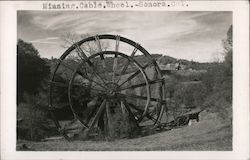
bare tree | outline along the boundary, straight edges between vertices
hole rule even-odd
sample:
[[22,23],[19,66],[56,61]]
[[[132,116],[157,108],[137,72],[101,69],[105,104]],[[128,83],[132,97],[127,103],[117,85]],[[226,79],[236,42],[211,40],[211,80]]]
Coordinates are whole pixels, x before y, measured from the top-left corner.
[[[91,36],[90,34],[81,34],[81,35],[71,32],[67,32],[67,33],[62,35],[62,39],[64,42],[65,43],[61,46],[64,48],[68,48],[77,42],[81,40]],[[98,52],[98,46],[95,41],[84,42],[81,46],[79,46],[87,56],[93,55],[94,54]],[[109,47],[109,43],[107,42],[101,41],[101,49],[105,51]]]

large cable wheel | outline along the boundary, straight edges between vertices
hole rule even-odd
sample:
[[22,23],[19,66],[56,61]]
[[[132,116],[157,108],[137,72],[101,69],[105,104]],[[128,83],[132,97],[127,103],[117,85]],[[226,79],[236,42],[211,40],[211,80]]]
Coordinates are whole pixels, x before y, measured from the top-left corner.
[[[102,120],[106,120],[107,124],[114,121],[109,113],[120,111],[129,115],[138,126],[153,125],[157,126],[161,124],[161,120],[165,107],[165,94],[163,77],[159,68],[154,58],[142,47],[137,43],[123,37],[112,35],[96,35],[98,36],[89,37],[73,44],[56,62],[49,87],[49,105],[52,117],[59,131],[66,125],[77,119],[88,132],[94,129],[101,126]],[[59,111],[63,108],[68,108],[67,116],[59,118]],[[67,133],[61,132],[67,139],[68,137]],[[108,47],[104,48],[103,44],[108,44]],[[87,53],[91,49],[96,52]]]

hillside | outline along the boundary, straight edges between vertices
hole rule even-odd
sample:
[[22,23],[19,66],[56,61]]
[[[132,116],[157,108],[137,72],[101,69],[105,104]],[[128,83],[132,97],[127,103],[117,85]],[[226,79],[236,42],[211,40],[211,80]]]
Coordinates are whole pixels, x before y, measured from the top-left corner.
[[[151,54],[152,58],[154,58],[158,63],[163,65],[179,63],[186,66],[185,70],[191,68],[195,70],[205,70],[212,67],[213,66],[217,64],[215,63],[207,63],[209,62],[203,63],[193,61],[189,61],[184,59],[178,59],[170,56],[159,54]],[[135,60],[140,64],[147,64],[148,60],[145,56],[140,55],[136,55],[138,56],[135,56]],[[56,63],[57,59],[55,57],[53,60],[45,58],[44,59],[45,61],[52,66],[54,66]],[[124,65],[125,61],[120,63],[121,66]],[[112,59],[108,60],[109,61]]]
[[43,142],[21,141],[23,140],[18,141],[17,150],[25,150],[19,146],[25,144],[28,146],[29,150],[42,151],[112,151],[116,150],[129,151],[140,151],[138,150],[147,151],[153,150],[155,151],[159,150],[172,151],[190,151],[194,150],[199,151],[228,151],[232,150],[232,129],[231,122],[222,120],[220,118],[217,114],[213,113],[203,112],[201,115],[201,121],[192,125],[167,131],[160,132],[155,134],[143,137],[131,139],[123,139],[111,141],[82,141],[78,140],[70,142],[63,139],[51,141]]

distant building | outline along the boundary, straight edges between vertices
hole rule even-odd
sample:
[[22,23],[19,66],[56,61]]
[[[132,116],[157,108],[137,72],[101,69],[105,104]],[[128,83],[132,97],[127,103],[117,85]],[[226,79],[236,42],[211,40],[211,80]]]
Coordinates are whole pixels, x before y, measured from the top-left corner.
[[167,71],[178,70],[182,70],[186,68],[186,66],[179,63],[170,63],[165,65],[160,63],[158,60],[157,63],[159,67],[162,71]]

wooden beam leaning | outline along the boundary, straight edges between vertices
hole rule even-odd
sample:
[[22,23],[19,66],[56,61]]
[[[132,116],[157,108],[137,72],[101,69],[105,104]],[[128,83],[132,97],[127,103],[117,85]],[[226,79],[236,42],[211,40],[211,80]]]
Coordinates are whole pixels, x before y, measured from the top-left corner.
[[101,115],[102,111],[105,109],[107,101],[105,100],[107,99],[104,99],[99,108],[94,118],[90,124],[88,129],[91,130],[94,126]]
[[[144,116],[139,117],[137,121],[139,122],[143,120],[142,119],[146,116],[146,117],[156,123],[157,123],[157,119],[156,119],[147,113],[146,112],[145,116]],[[129,106],[137,111],[138,111],[142,116],[144,111],[141,109],[140,109],[134,105],[130,103],[127,103],[128,106],[129,104]]]
[[121,101],[121,102],[124,106],[128,112],[130,117],[131,117],[134,122],[136,125],[137,126],[139,126],[138,122],[136,118],[137,118],[131,110],[130,107],[126,102],[127,101]]

